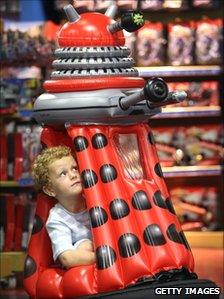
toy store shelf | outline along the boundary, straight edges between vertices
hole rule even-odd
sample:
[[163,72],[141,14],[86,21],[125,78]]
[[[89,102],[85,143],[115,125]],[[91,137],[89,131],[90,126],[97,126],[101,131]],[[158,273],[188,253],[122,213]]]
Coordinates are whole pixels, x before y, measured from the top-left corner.
[[21,179],[17,181],[0,181],[0,187],[32,187],[34,186],[33,179],[31,178],[27,178],[25,179]]
[[217,176],[221,175],[221,166],[219,165],[202,165],[200,166],[180,166],[166,167],[162,167],[162,170],[164,174],[164,177],[183,177],[189,176],[189,177],[208,176]]
[[159,76],[168,77],[189,76],[187,77],[196,76],[216,76],[221,74],[222,70],[221,66],[217,65],[213,65],[209,66],[210,65],[201,66],[197,66],[193,65],[195,66],[165,66],[145,67],[137,67],[140,76],[143,77]]
[[222,231],[206,231],[202,232],[200,231],[194,232],[188,231],[184,233],[189,243],[190,247],[199,248],[223,248],[223,238],[224,236]]
[[21,251],[11,251],[7,252],[1,252],[0,255],[0,278],[5,277],[12,274],[13,270],[14,271],[18,272],[23,271],[25,258],[26,257],[26,253]]
[[29,109],[25,109],[27,110],[20,110],[18,111],[18,115],[23,118],[28,118],[32,117],[33,113],[33,110]]
[[7,119],[7,118],[14,119],[22,119],[27,120],[28,118],[28,120],[32,117],[33,111],[34,110],[28,109],[24,110],[20,110],[16,112],[13,111],[12,113],[7,113],[1,114],[1,117]]
[[34,110],[28,109],[24,110],[20,109],[22,110],[18,110],[18,112],[13,115],[15,119],[16,118],[28,118],[32,117],[33,111]]
[[158,118],[160,119],[165,118],[169,118],[173,117],[177,118],[182,117],[216,117],[221,115],[221,107],[219,106],[206,106],[204,107],[168,107],[162,108],[162,113],[156,115],[154,118]]

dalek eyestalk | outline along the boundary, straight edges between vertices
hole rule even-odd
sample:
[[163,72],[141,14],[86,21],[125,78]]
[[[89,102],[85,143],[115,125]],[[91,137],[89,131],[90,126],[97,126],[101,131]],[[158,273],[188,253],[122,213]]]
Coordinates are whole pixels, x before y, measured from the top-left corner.
[[140,91],[136,93],[126,97],[120,99],[120,106],[123,110],[127,110],[130,106],[134,105],[139,102],[145,100],[149,101],[152,103],[160,103],[164,101],[167,98],[168,94],[168,88],[166,83],[160,78],[154,78],[152,79],[147,81],[144,88]]
[[143,14],[137,11],[131,11],[122,15],[120,20],[108,26],[108,30],[112,33],[123,30],[123,29],[129,32],[133,32],[139,29],[143,26],[145,22],[144,19]]

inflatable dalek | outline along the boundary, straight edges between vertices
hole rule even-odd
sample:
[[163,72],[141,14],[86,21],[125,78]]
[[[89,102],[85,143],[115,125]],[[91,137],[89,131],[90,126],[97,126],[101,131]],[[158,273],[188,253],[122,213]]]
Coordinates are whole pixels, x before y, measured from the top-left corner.
[[153,298],[153,284],[163,282],[165,286],[171,281],[197,281],[193,269],[194,265],[193,257],[175,213],[166,187],[156,151],[152,133],[147,123],[149,118],[161,111],[161,106],[183,100],[186,96],[185,92],[168,92],[167,86],[161,78],[153,78],[146,82],[138,76],[138,72],[133,66],[133,59],[129,57],[130,51],[124,45],[125,41],[122,29],[132,32],[140,28],[145,23],[142,14],[138,12],[126,12],[118,22],[114,22],[115,7],[111,6],[105,14],[95,13],[86,13],[79,15],[70,4],[65,9],[69,22],[62,27],[58,36],[59,47],[55,52],[56,58],[53,62],[53,71],[50,79],[44,83],[45,92],[36,101],[34,107],[34,117],[43,127],[41,142],[46,147],[66,145],[75,150],[82,179],[85,198],[91,221],[93,240],[97,260],[96,264],[76,267],[66,270],[59,267],[53,263],[51,243],[45,228],[45,224],[50,209],[55,203],[42,193],[38,196],[34,227],[28,249],[24,274],[24,285],[31,298],[105,298],[119,298]]

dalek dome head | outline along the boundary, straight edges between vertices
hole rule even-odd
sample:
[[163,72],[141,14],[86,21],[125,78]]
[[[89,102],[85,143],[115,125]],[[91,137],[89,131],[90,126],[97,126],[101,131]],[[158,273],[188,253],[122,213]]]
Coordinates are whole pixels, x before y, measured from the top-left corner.
[[[122,124],[135,123],[144,121],[161,110],[150,108],[145,98],[145,94],[142,89],[145,84],[144,78],[139,77],[138,71],[134,66],[134,61],[130,54],[130,50],[125,45],[125,39],[122,30],[124,29],[129,32],[133,32],[144,26],[144,19],[142,14],[137,11],[129,11],[123,14],[118,21],[113,20],[113,14],[107,11],[105,14],[96,13],[92,12],[79,15],[72,5],[67,5],[64,9],[68,19],[68,23],[64,24],[58,34],[58,42],[59,46],[54,53],[55,59],[52,64],[51,80],[46,80],[43,85],[46,92],[38,97],[34,104],[34,111],[33,115],[37,122],[42,124],[55,125],[68,123],[89,124]],[[123,101],[127,96],[129,101]],[[142,102],[138,105],[134,105],[138,102]]]
[[67,47],[90,46],[122,46],[125,44],[125,40],[124,35],[122,31],[117,31],[119,32],[111,33],[108,29],[108,25],[116,22],[106,15],[98,13],[83,13],[79,18],[79,19],[74,22],[66,22],[61,29],[58,34],[58,43],[60,47]]

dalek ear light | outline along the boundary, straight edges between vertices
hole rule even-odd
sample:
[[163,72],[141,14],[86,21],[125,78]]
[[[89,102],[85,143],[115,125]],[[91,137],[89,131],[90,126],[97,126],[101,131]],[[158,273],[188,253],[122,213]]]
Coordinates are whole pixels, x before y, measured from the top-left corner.
[[123,29],[129,32],[133,32],[141,28],[144,24],[145,23],[144,18],[142,13],[135,11],[131,11],[122,15],[120,20],[108,26],[108,30],[112,33],[123,30]]
[[80,16],[71,4],[70,4],[66,6],[65,5],[64,10],[65,12],[68,20],[70,23],[77,22],[80,18]]
[[105,13],[105,15],[111,18],[112,20],[114,18],[117,12],[117,5],[113,4],[110,6],[109,6]]

